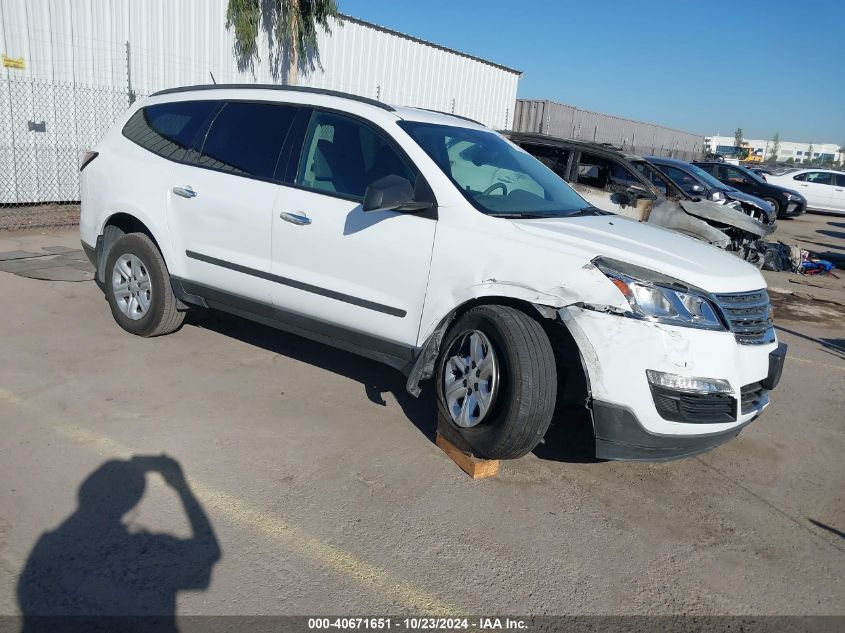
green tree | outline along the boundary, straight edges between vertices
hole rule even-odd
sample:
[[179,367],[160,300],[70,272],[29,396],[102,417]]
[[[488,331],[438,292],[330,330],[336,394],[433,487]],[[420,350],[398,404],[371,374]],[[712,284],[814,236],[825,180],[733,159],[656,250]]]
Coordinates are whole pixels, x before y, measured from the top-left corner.
[[806,154],[807,157],[805,161],[808,165],[812,165],[814,161],[813,160],[813,154],[814,148],[812,144],[810,144],[807,149]]
[[737,147],[741,147],[743,142],[743,132],[742,128],[737,128],[735,132],[734,138],[735,140],[735,146]]
[[254,69],[254,63],[260,59],[257,42],[261,29],[266,35],[269,47],[268,59],[273,77],[294,85],[298,82],[299,73],[307,74],[320,64],[317,37],[319,28],[330,34],[329,18],[340,19],[336,0],[228,0],[226,19],[226,28],[235,32],[234,52],[240,70]]
[[773,136],[770,147],[770,152],[768,160],[769,163],[772,164],[776,163],[779,149],[779,134],[777,131]]
[[793,165],[795,161],[796,160],[792,157],[791,157],[786,160],[786,164]]

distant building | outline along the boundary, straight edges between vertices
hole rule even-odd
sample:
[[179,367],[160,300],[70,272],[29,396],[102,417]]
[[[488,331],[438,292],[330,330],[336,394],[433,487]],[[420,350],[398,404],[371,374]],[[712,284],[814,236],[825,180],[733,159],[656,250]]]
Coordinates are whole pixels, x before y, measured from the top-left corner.
[[[845,162],[845,155],[840,151],[840,145],[835,143],[820,143],[779,141],[779,145],[776,158],[777,162],[786,162],[790,160],[796,164],[806,163],[810,158],[809,153],[812,146],[812,158],[815,164],[829,164]],[[735,146],[735,140],[733,136],[713,136],[705,138],[709,152],[716,154],[730,154],[730,149]],[[751,139],[743,139],[744,145],[750,148],[750,153],[759,157],[764,161],[768,160],[772,155],[773,144],[771,140]]]

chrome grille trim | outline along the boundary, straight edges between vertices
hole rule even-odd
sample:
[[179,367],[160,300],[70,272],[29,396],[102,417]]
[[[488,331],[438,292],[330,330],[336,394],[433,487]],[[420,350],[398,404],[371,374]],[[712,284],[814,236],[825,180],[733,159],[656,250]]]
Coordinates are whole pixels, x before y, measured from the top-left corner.
[[772,343],[776,340],[772,320],[770,316],[770,302],[768,292],[764,289],[749,292],[716,294],[715,298],[725,320],[738,343],[746,345],[756,345]]

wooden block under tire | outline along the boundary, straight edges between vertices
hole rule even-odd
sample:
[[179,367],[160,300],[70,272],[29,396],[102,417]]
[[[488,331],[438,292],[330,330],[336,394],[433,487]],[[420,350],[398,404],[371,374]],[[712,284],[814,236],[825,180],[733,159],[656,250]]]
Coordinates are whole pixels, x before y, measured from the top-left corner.
[[460,467],[464,471],[474,479],[478,479],[492,477],[497,475],[499,470],[500,464],[500,460],[489,460],[476,457],[469,452],[460,449],[438,432],[436,438],[436,445]]

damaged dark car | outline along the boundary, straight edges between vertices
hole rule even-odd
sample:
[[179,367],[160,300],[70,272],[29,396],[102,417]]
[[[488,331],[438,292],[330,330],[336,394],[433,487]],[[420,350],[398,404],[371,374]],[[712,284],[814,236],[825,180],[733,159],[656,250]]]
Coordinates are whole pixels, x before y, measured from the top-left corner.
[[607,145],[574,140],[560,139],[540,134],[511,132],[505,134],[510,140],[534,156],[571,185],[580,195],[597,208],[683,233],[724,249],[739,253],[745,252],[749,245],[774,232],[774,226],[767,217],[754,218],[742,209],[690,196],[661,171],[642,157],[626,153]]
[[687,194],[694,198],[708,199],[718,203],[739,208],[752,217],[769,224],[775,224],[777,217],[776,209],[772,204],[757,197],[724,184],[706,171],[695,165],[678,159],[648,156],[647,160],[656,166]]

